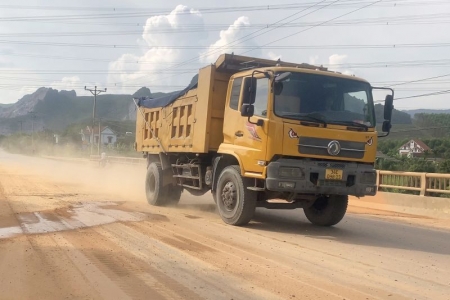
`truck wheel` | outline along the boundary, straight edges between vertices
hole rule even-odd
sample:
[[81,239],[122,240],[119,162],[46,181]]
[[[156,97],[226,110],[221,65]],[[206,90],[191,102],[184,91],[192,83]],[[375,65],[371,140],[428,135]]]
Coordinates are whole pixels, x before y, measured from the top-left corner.
[[245,183],[247,180],[241,176],[239,166],[229,166],[222,171],[219,177],[216,190],[216,199],[219,213],[224,222],[231,225],[239,226],[247,224],[252,218],[254,214],[256,205],[257,195],[256,193],[247,189]]
[[161,206],[166,204],[168,196],[167,187],[165,189],[163,186],[163,174],[162,169],[160,164],[152,162],[148,167],[146,177],[145,187],[146,191],[146,197],[149,204],[156,206]]
[[175,205],[179,203],[183,189],[179,186],[170,185],[166,187],[167,191],[167,200],[168,204]]
[[316,200],[312,206],[304,208],[304,212],[307,218],[312,224],[322,226],[331,226],[335,225],[341,221],[345,215],[348,203],[348,196],[338,195],[331,195],[329,196],[324,196],[320,197]]

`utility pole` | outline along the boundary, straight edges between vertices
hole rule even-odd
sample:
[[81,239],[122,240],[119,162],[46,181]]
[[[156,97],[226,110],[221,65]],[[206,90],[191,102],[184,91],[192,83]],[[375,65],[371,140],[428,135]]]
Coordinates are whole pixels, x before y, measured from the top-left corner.
[[100,146],[102,142],[101,133],[102,132],[101,129],[101,120],[99,117],[98,127],[99,125],[99,137],[98,150],[98,154],[100,157],[100,150],[101,146]]
[[[91,148],[90,146],[91,156],[93,153],[94,135],[94,131],[96,111],[96,98],[100,93],[108,91],[106,90],[108,89],[101,90],[97,89],[97,86],[94,87],[94,89],[88,89],[85,85],[85,90],[90,91],[94,96],[93,112],[92,125],[91,133],[92,137]],[[99,137],[99,144],[100,142],[100,135]]]

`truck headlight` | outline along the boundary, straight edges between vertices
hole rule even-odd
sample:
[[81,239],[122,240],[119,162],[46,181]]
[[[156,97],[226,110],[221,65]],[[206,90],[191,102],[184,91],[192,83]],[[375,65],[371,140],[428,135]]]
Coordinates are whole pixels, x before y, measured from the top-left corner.
[[302,178],[304,177],[304,173],[300,168],[294,167],[280,167],[279,170],[279,175],[280,177],[289,178]]

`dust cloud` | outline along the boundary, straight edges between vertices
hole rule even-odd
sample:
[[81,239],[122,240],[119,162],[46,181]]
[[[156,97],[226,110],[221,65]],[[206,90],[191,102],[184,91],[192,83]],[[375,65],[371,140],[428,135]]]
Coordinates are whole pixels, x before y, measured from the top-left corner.
[[122,201],[146,201],[144,185],[145,181],[145,165],[130,165],[110,164],[103,168],[100,167],[97,162],[86,160],[74,160],[69,162],[36,157],[11,154],[0,149],[0,162],[4,164],[14,166],[20,173],[29,174],[44,179],[48,179],[53,182],[66,186],[73,186],[79,194],[96,195],[115,195]]
[[[54,183],[56,188],[60,185],[65,189],[72,186],[71,191],[78,194],[80,200],[84,194],[87,198],[81,201],[90,201],[94,195],[96,201],[115,201],[138,202],[143,204],[147,204],[145,193],[145,184],[146,168],[145,164],[140,165],[108,164],[105,168],[101,168],[97,162],[84,159],[75,159],[71,161],[51,159],[37,156],[28,156],[16,154],[12,154],[0,149],[0,164],[8,165],[12,166],[22,174],[29,176],[29,174]],[[216,207],[214,203],[210,191],[201,196],[195,196],[186,191],[183,191],[180,203],[176,207],[177,210],[192,210],[212,213],[216,213]]]

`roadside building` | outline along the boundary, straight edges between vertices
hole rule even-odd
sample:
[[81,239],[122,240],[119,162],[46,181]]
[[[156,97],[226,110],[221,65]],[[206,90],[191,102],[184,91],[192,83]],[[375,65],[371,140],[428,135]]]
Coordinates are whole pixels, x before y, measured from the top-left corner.
[[430,152],[431,148],[425,144],[425,143],[420,140],[416,139],[412,139],[403,145],[398,149],[400,157],[401,156],[406,156],[410,158],[419,157],[423,157],[426,152]]

